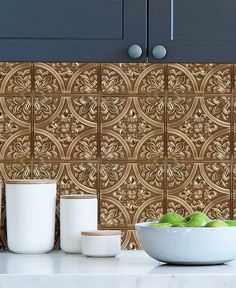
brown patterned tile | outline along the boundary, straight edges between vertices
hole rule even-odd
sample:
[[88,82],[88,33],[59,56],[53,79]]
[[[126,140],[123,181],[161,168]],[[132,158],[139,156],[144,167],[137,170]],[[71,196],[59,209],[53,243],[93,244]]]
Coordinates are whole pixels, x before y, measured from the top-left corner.
[[6,222],[6,209],[5,205],[2,205],[1,222],[0,239],[0,250],[3,251],[1,250],[6,250],[8,249],[7,240]]
[[131,250],[136,250],[141,249],[140,243],[139,243],[137,235],[135,230],[122,230],[122,236],[121,234],[122,240],[122,249]]
[[48,94],[57,93],[65,93],[88,94],[98,94],[98,65],[96,64],[65,63],[39,63],[35,63],[35,92],[38,93]]
[[[236,169],[233,163],[236,154],[236,110],[235,97],[232,93],[232,86],[233,65],[223,64],[139,64],[119,63],[115,64],[71,63],[17,63],[0,62],[0,179],[45,178],[58,179],[58,194],[83,193],[98,194],[99,198],[100,227],[104,229],[122,229],[122,247],[128,249],[140,248],[134,228],[135,223],[159,219],[166,209],[185,215],[197,210],[205,212],[213,219],[220,218],[228,219],[232,215],[236,216],[236,183]],[[2,224],[0,238],[0,249],[6,249],[5,203],[3,200]],[[55,247],[59,247],[59,206],[57,206]]]
[[168,92],[175,94],[203,93],[226,94],[230,94],[232,89],[232,78],[231,80],[232,65],[224,64],[168,64]]
[[233,178],[232,185],[232,200],[231,198],[232,206],[232,218],[235,219],[236,219],[236,165],[235,161],[232,165],[232,174]]
[[103,160],[138,159],[153,159],[158,160],[163,159],[164,155],[163,129],[164,111],[164,101],[162,97],[128,97],[103,97],[101,104],[101,156]]
[[17,94],[15,95],[29,94],[32,90],[32,67],[31,63],[9,62],[0,62],[0,94]]
[[231,100],[230,96],[223,95],[219,96],[215,95],[201,97],[197,96],[192,97],[190,96],[181,97],[183,96],[171,97],[168,98],[167,107],[168,129],[167,127],[167,147],[168,159],[175,160],[195,159],[196,160],[200,159],[215,160],[229,160],[231,155],[230,132],[230,122]]
[[[3,190],[3,193],[5,193],[4,180],[8,179],[7,178],[7,175],[6,175],[4,167],[4,163],[0,163],[0,182],[3,182],[3,188],[2,186]],[[5,198],[4,196],[4,200],[5,202]]]
[[141,249],[141,246],[138,240],[137,234],[135,230],[130,230],[124,229],[122,230],[121,231],[121,249],[124,250],[136,250]]
[[232,120],[233,124],[232,122],[233,130],[233,138],[232,136],[233,146],[234,146],[232,150],[232,154],[235,162],[236,156],[236,93],[233,98],[233,115]]
[[54,244],[54,249],[60,249],[60,205],[59,200],[56,205],[55,225],[55,229]]
[[219,218],[226,219],[230,218],[230,183],[231,179],[230,172],[230,164],[219,162],[213,163],[169,163],[167,167],[168,202],[168,211],[175,212],[185,215],[194,211],[202,211],[207,214],[212,218]]
[[100,222],[101,226],[106,228],[111,227],[115,228],[132,227],[136,223],[155,219],[161,215],[163,211],[162,205],[163,193],[163,164],[159,163],[115,163],[105,163],[100,165]]
[[31,165],[29,162],[23,161],[25,162],[19,161],[15,162],[5,162],[0,164],[1,168],[0,169],[2,172],[2,176],[4,180],[15,179],[30,179],[31,177]]
[[35,110],[34,150],[35,160],[58,160],[62,159],[75,160],[97,160],[97,100],[96,96],[77,96],[73,97],[59,96],[39,96],[35,98],[34,108]]
[[36,162],[33,166],[33,177],[36,179],[56,179],[58,180],[57,184],[58,188],[58,196],[64,194],[97,194],[98,186],[97,167],[97,163],[80,162],[82,163],[75,162],[69,163],[63,162],[65,163],[49,162],[46,163],[42,162]]
[[31,156],[31,103],[28,97],[0,97],[0,160],[11,160],[15,161],[20,160],[30,160]]
[[156,95],[163,94],[165,90],[164,77],[164,65],[156,64],[151,65],[149,64],[126,64],[122,63],[120,64],[106,64],[102,65],[101,80],[101,90],[104,95],[107,94],[113,95],[122,94],[136,93],[143,94],[152,94]]

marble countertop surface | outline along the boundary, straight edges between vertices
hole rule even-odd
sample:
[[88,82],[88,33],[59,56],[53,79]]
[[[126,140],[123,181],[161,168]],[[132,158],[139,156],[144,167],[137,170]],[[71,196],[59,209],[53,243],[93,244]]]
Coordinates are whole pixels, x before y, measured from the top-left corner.
[[144,251],[124,251],[118,256],[114,258],[88,258],[84,256],[75,254],[66,254],[61,251],[54,251],[47,254],[34,255],[16,254],[5,252],[0,253],[0,287],[3,288],[50,288],[94,288],[116,288],[120,287],[125,288],[199,288],[222,288],[236,288],[236,260],[224,265],[204,266],[172,266],[161,263],[152,259]]

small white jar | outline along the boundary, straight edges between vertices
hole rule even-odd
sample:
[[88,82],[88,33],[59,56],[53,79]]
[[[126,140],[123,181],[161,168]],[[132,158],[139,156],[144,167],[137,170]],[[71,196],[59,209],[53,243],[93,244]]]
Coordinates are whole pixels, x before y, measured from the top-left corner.
[[54,245],[55,223],[56,199],[56,180],[11,180],[6,182],[6,206],[7,228],[7,242],[10,250],[16,253],[44,253],[52,250]]
[[82,254],[87,256],[94,257],[113,257],[119,254],[121,250],[121,231],[115,230],[99,230],[95,231],[84,231],[81,233],[82,237]]
[[81,253],[81,231],[88,230],[97,230],[98,215],[97,204],[97,199],[96,195],[62,195],[60,199],[60,232],[61,248],[64,252],[69,253]]

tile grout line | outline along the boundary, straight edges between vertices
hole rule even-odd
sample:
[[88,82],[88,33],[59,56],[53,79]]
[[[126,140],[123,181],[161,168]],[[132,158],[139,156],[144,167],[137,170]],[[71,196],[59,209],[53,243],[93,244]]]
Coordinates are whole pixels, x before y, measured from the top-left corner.
[[101,69],[102,64],[98,64],[98,87],[97,106],[97,161],[98,159],[97,166],[97,187],[98,215],[98,227],[100,227],[100,199],[101,195],[100,188],[100,172],[101,154],[101,94],[102,96],[101,89],[101,79],[102,67]]
[[164,180],[163,187],[163,213],[166,213],[168,209],[168,193],[167,186],[168,188],[167,181],[167,176],[168,156],[167,146],[168,140],[168,134],[167,128],[168,130],[167,123],[167,110],[168,90],[168,64],[164,64],[164,88],[165,92],[164,101],[164,136],[164,161],[163,166],[164,164],[163,182]]
[[34,107],[35,95],[34,97],[35,89],[35,62],[32,62],[31,65],[31,80],[32,86],[31,103],[31,139],[31,161],[30,165],[31,165],[30,175],[31,173],[30,178],[34,179],[34,157],[35,159],[34,151],[34,147],[35,143],[34,138],[35,134],[34,136]]
[[231,128],[230,135],[230,144],[231,154],[230,177],[230,219],[233,219],[234,217],[234,172],[233,174],[234,166],[234,159],[235,155],[234,148],[234,128],[235,130],[234,124],[234,120],[235,114],[234,110],[235,94],[235,65],[232,64],[231,75],[231,117],[230,121],[231,125],[230,130]]

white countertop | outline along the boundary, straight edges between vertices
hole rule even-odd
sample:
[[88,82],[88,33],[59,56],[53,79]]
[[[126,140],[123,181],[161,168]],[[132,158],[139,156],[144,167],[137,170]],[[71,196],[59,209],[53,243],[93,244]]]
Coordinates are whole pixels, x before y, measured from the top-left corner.
[[125,251],[115,258],[88,258],[84,256],[73,254],[66,254],[60,251],[55,251],[47,254],[33,255],[14,254],[7,252],[0,253],[0,288],[57,288],[115,288],[119,287],[126,288],[188,288],[236,288],[236,260],[224,265],[190,267],[184,266],[172,266],[163,264],[152,259],[144,251]]

